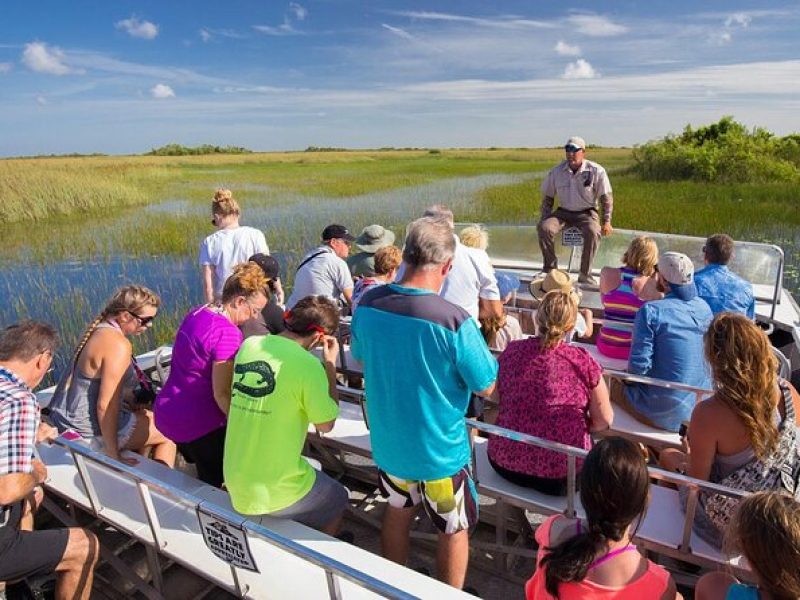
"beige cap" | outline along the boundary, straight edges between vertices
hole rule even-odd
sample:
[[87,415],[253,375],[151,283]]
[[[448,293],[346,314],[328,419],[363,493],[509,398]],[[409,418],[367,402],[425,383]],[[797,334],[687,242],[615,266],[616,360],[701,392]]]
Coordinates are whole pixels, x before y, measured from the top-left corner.
[[670,251],[661,254],[658,263],[658,273],[669,283],[675,285],[686,285],[693,282],[694,270],[694,265],[687,255],[676,252]]
[[585,150],[586,146],[585,140],[581,137],[577,136],[572,136],[566,141],[565,147],[574,146]]

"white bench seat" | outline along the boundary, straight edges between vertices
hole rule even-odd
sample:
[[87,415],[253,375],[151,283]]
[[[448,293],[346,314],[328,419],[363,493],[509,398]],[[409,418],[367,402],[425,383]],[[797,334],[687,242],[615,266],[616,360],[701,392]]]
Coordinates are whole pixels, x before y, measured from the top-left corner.
[[331,432],[325,433],[317,433],[313,425],[309,425],[309,434],[318,438],[324,445],[365,456],[370,458],[372,451],[369,431],[364,420],[362,410],[359,405],[348,402],[339,402],[339,415]]
[[621,407],[615,403],[613,404],[614,418],[611,428],[605,432],[600,432],[600,436],[619,435],[627,438],[659,449],[668,448],[682,448],[680,436],[676,433],[651,427],[639,421]]
[[[553,496],[542,493],[530,488],[517,485],[501,477],[490,464],[488,458],[488,441],[484,438],[474,438],[474,474],[478,491],[487,496],[497,499],[501,499],[505,502],[514,506],[542,514],[561,514],[567,510],[567,498],[562,496]],[[576,495],[576,513],[581,517],[586,516]]]

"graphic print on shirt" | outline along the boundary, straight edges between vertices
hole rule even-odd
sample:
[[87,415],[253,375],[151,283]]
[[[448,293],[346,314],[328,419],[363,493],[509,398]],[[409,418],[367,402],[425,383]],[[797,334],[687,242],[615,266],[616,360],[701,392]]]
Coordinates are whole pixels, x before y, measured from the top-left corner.
[[[261,398],[265,397],[273,392],[275,388],[275,375],[268,362],[261,360],[240,364],[236,364],[234,368],[234,375],[240,378],[233,383],[233,389],[253,398]],[[243,383],[246,379],[250,383]]]

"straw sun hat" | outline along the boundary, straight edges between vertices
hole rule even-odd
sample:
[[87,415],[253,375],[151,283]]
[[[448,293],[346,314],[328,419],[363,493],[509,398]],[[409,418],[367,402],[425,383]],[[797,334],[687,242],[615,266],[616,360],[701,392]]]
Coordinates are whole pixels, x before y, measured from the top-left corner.
[[562,270],[554,269],[549,272],[538,277],[530,282],[529,286],[529,290],[534,299],[541,300],[547,292],[555,290],[560,290],[566,293],[574,293],[579,296],[579,294],[573,286],[572,282],[568,273]]

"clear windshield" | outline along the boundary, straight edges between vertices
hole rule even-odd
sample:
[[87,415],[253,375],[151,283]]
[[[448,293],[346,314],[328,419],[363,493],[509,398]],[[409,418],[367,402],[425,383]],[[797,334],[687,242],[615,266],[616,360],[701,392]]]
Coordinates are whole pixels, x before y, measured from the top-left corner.
[[[771,302],[777,289],[782,285],[783,253],[779,247],[768,244],[736,241],[735,257],[728,266],[733,271],[754,284],[757,298]],[[536,268],[541,266],[542,259],[535,225],[483,225],[489,231],[489,245],[488,252],[497,267]],[[697,270],[704,266],[702,249],[706,238],[660,233],[615,229],[612,236],[602,239],[593,267],[596,271],[605,266],[619,266],[624,252],[632,239],[638,235],[646,235],[655,239],[660,252],[671,251],[682,252],[691,258]],[[560,267],[566,269],[569,264],[571,248],[561,246],[559,237],[556,244]],[[580,247],[572,260],[572,270],[576,271],[580,263]],[[460,231],[467,224],[456,224],[456,232]]]

